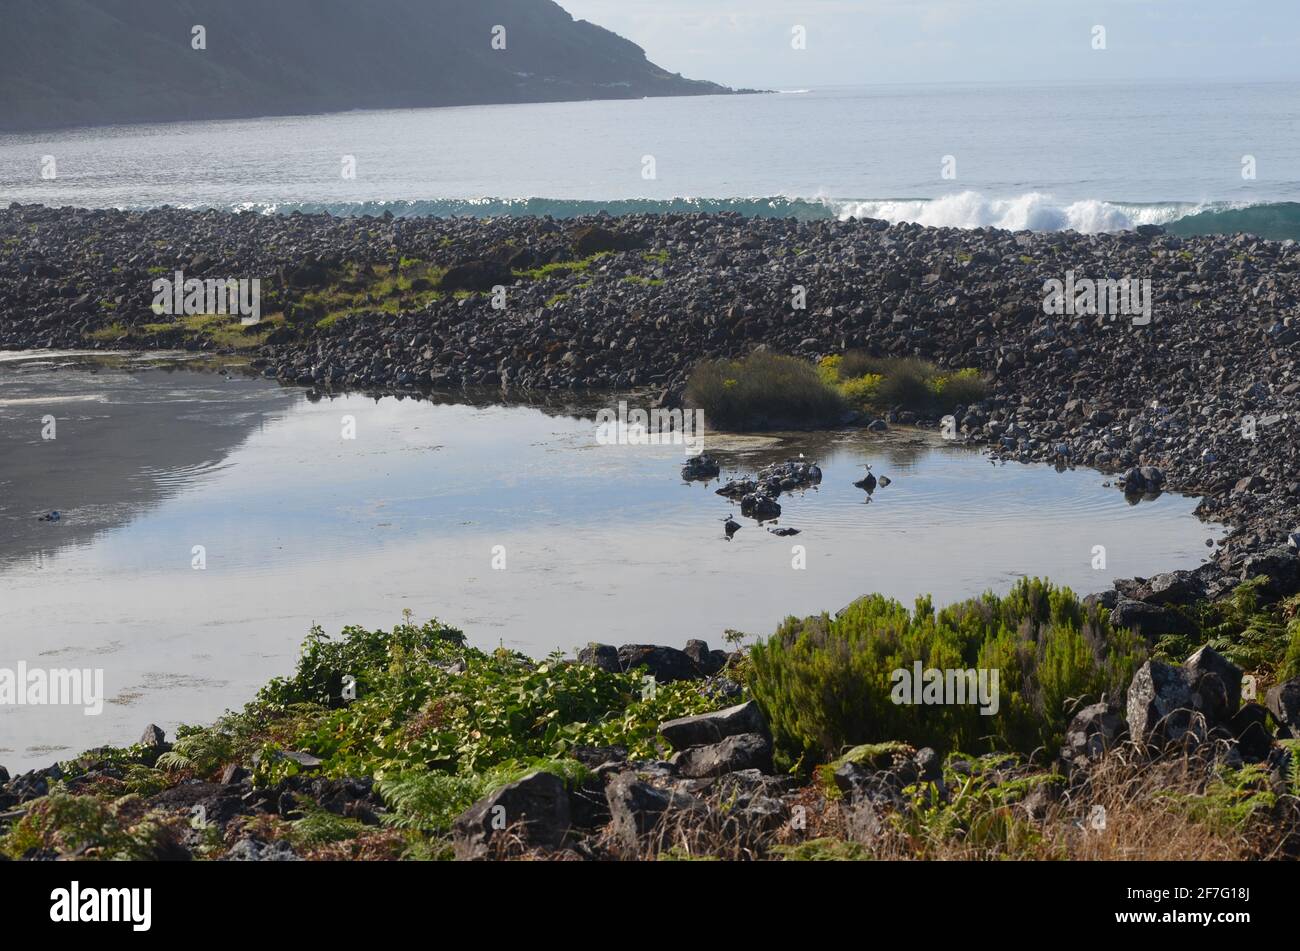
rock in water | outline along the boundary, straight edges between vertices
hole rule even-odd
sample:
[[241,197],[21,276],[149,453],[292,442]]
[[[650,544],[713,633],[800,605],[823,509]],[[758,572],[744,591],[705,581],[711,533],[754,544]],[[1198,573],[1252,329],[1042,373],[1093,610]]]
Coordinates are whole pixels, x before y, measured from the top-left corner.
[[717,477],[720,473],[720,466],[716,459],[705,454],[701,454],[688,459],[682,470],[682,478],[687,481],[704,481]]

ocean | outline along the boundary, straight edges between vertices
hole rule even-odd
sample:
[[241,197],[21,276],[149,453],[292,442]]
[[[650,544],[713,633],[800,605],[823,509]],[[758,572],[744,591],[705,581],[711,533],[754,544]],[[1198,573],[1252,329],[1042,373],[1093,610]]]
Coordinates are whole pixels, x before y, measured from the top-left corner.
[[775,94],[356,112],[314,116],[90,128],[0,136],[0,201],[95,207],[208,207],[274,213],[329,211],[336,214],[493,215],[720,211],[811,219],[870,217],[940,226],[1104,232],[1157,223],[1182,234],[1246,231],[1268,238],[1300,238],[1300,125],[1296,121],[1300,84],[1035,84],[902,85],[782,91]]

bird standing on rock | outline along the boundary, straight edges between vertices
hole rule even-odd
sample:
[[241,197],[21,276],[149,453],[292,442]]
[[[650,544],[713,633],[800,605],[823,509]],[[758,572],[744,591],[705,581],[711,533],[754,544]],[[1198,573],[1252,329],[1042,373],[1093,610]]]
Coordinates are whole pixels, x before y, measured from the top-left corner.
[[870,464],[865,464],[866,469],[868,470],[864,478],[854,483],[856,487],[863,489],[869,493],[873,491],[877,484],[876,478],[870,471],[871,467]]
[[736,523],[732,517],[729,515],[723,519],[724,523],[724,530],[729,541],[734,534],[734,533],[742,527],[739,523]]

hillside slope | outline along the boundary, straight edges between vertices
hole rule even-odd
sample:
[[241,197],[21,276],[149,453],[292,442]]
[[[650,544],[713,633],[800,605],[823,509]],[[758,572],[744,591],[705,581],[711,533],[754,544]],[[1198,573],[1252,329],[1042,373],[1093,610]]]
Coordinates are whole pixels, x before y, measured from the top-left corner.
[[[726,93],[730,90],[712,83],[688,80],[649,63],[642,48],[600,27],[574,18],[550,0],[228,0],[0,0],[0,131],[132,122],[245,117],[365,109]],[[191,48],[192,27],[206,27],[206,50]],[[505,26],[506,50],[492,49],[493,27]]]

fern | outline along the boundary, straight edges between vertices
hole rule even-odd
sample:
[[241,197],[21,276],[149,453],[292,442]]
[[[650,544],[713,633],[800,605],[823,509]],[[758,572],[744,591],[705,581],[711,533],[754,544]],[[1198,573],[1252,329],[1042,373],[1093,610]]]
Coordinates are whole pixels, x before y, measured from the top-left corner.
[[495,789],[538,770],[556,774],[571,784],[580,782],[588,773],[578,761],[569,759],[508,761],[478,773],[448,773],[432,771],[410,771],[378,780],[376,789],[391,811],[382,818],[385,824],[394,828],[437,834],[445,833],[458,815]]

